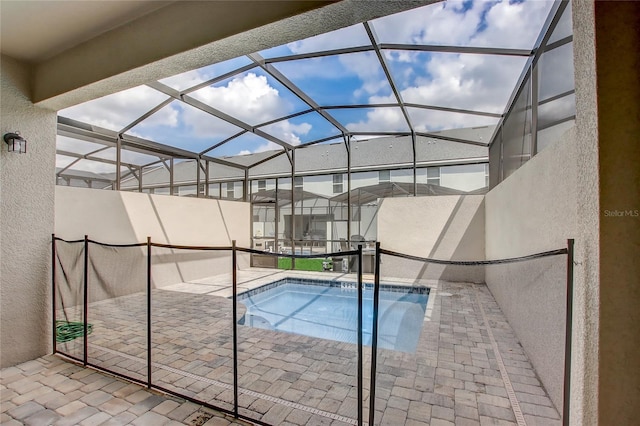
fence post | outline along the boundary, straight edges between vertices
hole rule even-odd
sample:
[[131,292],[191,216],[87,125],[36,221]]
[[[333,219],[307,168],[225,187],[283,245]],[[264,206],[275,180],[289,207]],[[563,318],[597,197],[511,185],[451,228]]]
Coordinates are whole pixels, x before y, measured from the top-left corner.
[[357,379],[358,385],[357,393],[358,401],[358,425],[361,426],[363,423],[363,337],[362,333],[363,319],[363,311],[362,307],[363,301],[363,267],[363,249],[361,244],[359,243],[357,256],[358,256],[357,290],[358,298],[357,332],[358,346],[358,359],[357,363],[358,373]]
[[56,338],[57,333],[56,320],[56,273],[55,275],[56,267],[56,240],[55,233],[52,233],[52,249],[51,253],[52,257],[52,265],[51,263],[52,271],[51,275],[52,279],[52,287],[51,285],[52,294],[52,353],[56,355],[57,349],[57,342]]
[[234,416],[238,419],[238,367],[237,356],[238,356],[237,333],[237,263],[236,240],[232,240],[232,283],[233,291],[232,310],[233,332],[233,375],[234,397]]
[[84,294],[83,307],[84,311],[83,316],[83,341],[84,345],[83,362],[84,366],[87,366],[88,362],[88,248],[89,244],[88,239],[88,235],[84,235]]
[[572,328],[573,306],[573,288],[574,284],[573,279],[574,255],[574,239],[567,239],[567,272],[566,295],[566,308],[565,341],[563,399],[563,410],[562,421],[564,426],[569,426],[570,408],[570,392],[571,370],[572,342]]
[[152,327],[151,320],[152,316],[151,311],[151,269],[152,263],[151,254],[151,237],[147,237],[147,349],[147,388],[152,388]]
[[369,425],[373,426],[375,418],[376,377],[377,373],[377,351],[378,329],[378,315],[379,299],[380,277],[380,242],[376,242],[375,249],[374,290],[373,291],[372,342],[370,385],[369,421]]

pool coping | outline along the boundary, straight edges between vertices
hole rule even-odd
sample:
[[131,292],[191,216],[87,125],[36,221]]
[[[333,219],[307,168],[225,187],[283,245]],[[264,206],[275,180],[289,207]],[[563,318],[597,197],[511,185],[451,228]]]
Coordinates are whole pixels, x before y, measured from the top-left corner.
[[[242,300],[257,294],[274,289],[283,285],[291,284],[293,280],[296,284],[302,284],[323,287],[346,289],[357,289],[357,283],[350,281],[322,280],[309,278],[291,277],[282,277],[275,281],[261,285],[261,286],[246,290],[237,294],[238,300]],[[430,287],[423,285],[414,285],[410,286],[395,284],[384,284],[380,283],[380,291],[403,293],[407,292],[400,289],[410,289],[407,293],[414,294],[425,294],[430,295]],[[372,290],[375,284],[363,282],[363,290]]]
[[[237,270],[238,276],[237,293],[240,294],[279,280],[288,278],[320,280],[324,281],[352,283],[355,287],[357,281],[357,275],[344,273],[288,270],[280,270],[268,268],[252,268],[242,269]],[[233,289],[231,283],[231,273],[178,283],[171,285],[159,287],[160,290],[177,291],[229,298],[233,295]],[[434,321],[434,310],[436,298],[440,298],[439,289],[442,284],[449,281],[430,279],[423,279],[418,282],[414,279],[387,277],[380,281],[380,285],[411,286],[422,285],[430,290],[425,313],[424,322]],[[363,274],[363,284],[373,284],[375,277],[371,274]]]

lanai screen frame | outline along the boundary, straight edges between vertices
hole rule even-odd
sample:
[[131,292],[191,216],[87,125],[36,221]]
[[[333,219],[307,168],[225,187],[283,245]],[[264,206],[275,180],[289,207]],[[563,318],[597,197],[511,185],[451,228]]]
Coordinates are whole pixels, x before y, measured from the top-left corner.
[[[416,147],[417,138],[421,137],[479,146],[488,148],[490,169],[497,172],[497,176],[491,176],[491,188],[504,179],[502,131],[507,121],[515,112],[518,99],[524,91],[530,90],[533,98],[527,107],[531,109],[532,132],[529,141],[529,157],[523,159],[522,164],[537,153],[536,137],[537,131],[538,101],[536,97],[538,80],[538,62],[544,53],[573,42],[572,35],[550,43],[551,36],[569,3],[567,0],[555,0],[532,49],[519,49],[487,47],[399,44],[380,43],[373,25],[369,22],[361,23],[369,39],[368,45],[301,54],[267,58],[258,53],[246,55],[250,63],[184,90],[177,90],[158,81],[145,85],[165,95],[166,99],[119,130],[110,130],[64,117],[58,116],[58,134],[103,145],[108,148],[115,148],[116,155],[114,160],[98,157],[100,150],[82,154],[59,150],[58,154],[76,159],[55,174],[61,178],[77,161],[88,160],[111,164],[116,168],[110,189],[120,190],[123,179],[136,178],[139,184],[138,189],[143,190],[142,178],[143,170],[158,165],[166,168],[169,173],[169,195],[177,195],[173,177],[175,161],[195,161],[198,166],[195,174],[196,196],[201,197],[200,186],[204,185],[202,196],[209,196],[209,170],[217,164],[238,170],[240,177],[228,181],[243,180],[243,201],[249,201],[250,172],[252,168],[282,155],[286,156],[291,167],[289,175],[293,183],[297,177],[295,164],[296,151],[336,139],[336,134],[295,146],[262,130],[265,126],[309,113],[317,113],[336,128],[346,156],[347,194],[348,217],[352,218],[351,205],[352,143],[359,138],[390,136],[404,136],[410,139],[413,155],[411,168],[413,175],[413,196],[418,194]],[[503,113],[481,111],[405,102],[394,79],[384,54],[385,50],[396,50],[506,56],[526,58],[526,63]],[[373,53],[378,60],[393,94],[396,102],[364,105],[319,105],[275,67],[280,62],[362,52]],[[193,97],[191,93],[257,67],[298,97],[308,108],[283,117],[252,125],[229,115]],[[205,113],[230,123],[240,129],[236,134],[199,152],[186,150],[126,134],[131,129],[173,101],[180,101]],[[410,116],[409,108],[475,115],[498,120],[489,143],[417,130]],[[331,115],[331,110],[359,108],[399,108],[409,131],[351,131]],[[248,165],[210,155],[214,149],[230,142],[246,133],[252,133],[280,146],[281,150]],[[122,160],[123,149],[153,155],[159,159],[150,163],[132,164]],[[576,115],[562,118],[550,126],[575,118]],[[292,208],[291,225],[293,230],[295,220],[295,209]],[[571,90],[555,97],[571,96],[575,91]],[[349,219],[347,235],[351,236],[351,221]],[[295,190],[290,204],[295,205]]]

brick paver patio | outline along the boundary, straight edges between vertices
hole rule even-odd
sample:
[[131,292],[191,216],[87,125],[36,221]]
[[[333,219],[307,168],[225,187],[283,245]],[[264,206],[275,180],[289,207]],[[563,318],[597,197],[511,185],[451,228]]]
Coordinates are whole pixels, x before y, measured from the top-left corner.
[[2,370],[0,387],[1,401],[0,423],[7,426],[28,425],[36,426],[51,425],[112,426],[129,424],[139,426],[204,425],[208,426],[245,425],[249,424],[196,404],[150,391],[145,388],[72,363],[52,354],[44,357]]
[[[560,425],[559,416],[502,313],[485,285],[429,281],[424,283],[432,289],[417,350],[415,354],[379,349],[376,385],[376,425]],[[239,383],[239,410],[243,414],[273,425],[336,425],[357,424],[357,345],[249,327],[240,326],[238,361]],[[143,388],[64,361],[54,355],[2,370],[2,424],[123,424],[146,425],[175,424],[209,425],[244,424],[189,402],[151,392]],[[227,409],[233,408],[232,316],[228,275],[197,282],[178,284],[152,293],[152,378],[154,385]],[[94,325],[89,340],[89,362],[143,381],[147,381],[146,346],[146,294],[134,294],[90,304],[88,321]],[[240,274],[240,288],[252,288],[279,278],[301,273],[251,270]],[[368,421],[371,349],[364,347],[364,419]],[[81,346],[77,340],[58,347],[71,355],[82,357]],[[327,280],[328,273],[314,274]]]

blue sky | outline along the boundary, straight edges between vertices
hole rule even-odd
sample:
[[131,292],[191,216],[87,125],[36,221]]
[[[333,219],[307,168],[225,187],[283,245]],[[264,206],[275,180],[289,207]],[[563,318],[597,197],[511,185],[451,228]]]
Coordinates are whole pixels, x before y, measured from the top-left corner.
[[[449,0],[372,21],[371,26],[380,43],[496,47],[531,49],[553,2],[540,0],[512,1],[455,1]],[[526,58],[472,54],[431,53],[396,49],[382,51],[404,102],[498,113],[502,112],[525,63]],[[274,67],[321,106],[396,103],[396,98],[373,51],[273,63]],[[308,105],[263,70],[255,67],[218,83],[187,94],[252,126],[309,109]],[[174,101],[126,133],[196,152],[200,152],[243,130],[179,101]],[[59,111],[60,115],[118,131],[165,100],[167,96],[145,85]],[[265,59],[349,47],[371,45],[363,25],[357,25],[259,52]],[[351,131],[409,131],[399,108],[365,108],[361,109],[331,109],[326,111]],[[316,112],[277,122],[260,129],[281,140],[296,145],[339,134],[338,130]],[[496,120],[478,116],[413,108],[408,112],[417,131],[432,131],[495,124]],[[184,90],[251,63],[246,56],[180,74],[160,81],[176,90]],[[246,134],[208,154],[224,156],[279,149],[278,145],[252,134]],[[70,141],[61,141],[69,148]]]
[[306,93],[321,106],[338,105],[369,104],[371,95],[390,96],[391,88],[385,77],[382,67],[374,52],[362,52],[325,57],[304,59],[277,63],[274,64],[275,68],[285,75],[298,87]]
[[[302,144],[327,137],[340,135],[339,129],[337,128],[318,113],[314,111],[307,113],[290,119],[259,128],[272,136],[282,137],[283,133],[283,126],[291,127],[293,130],[300,129],[294,132]],[[287,140],[292,141],[292,135]]]

